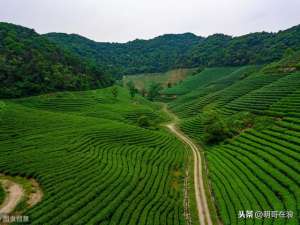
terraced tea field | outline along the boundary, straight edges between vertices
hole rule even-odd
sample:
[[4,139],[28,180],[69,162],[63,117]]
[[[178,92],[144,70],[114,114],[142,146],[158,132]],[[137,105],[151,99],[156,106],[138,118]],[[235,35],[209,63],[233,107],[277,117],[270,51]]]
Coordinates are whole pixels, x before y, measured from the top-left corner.
[[[285,15],[278,15],[282,20],[289,15],[289,21],[297,21],[296,0],[292,0],[283,7],[279,4],[251,3],[254,1],[214,5],[204,4],[200,1],[165,4],[156,5],[139,1],[139,4],[112,4],[98,5],[93,1],[60,5],[27,3],[22,6],[22,12],[33,10],[50,13],[60,22],[56,24],[51,23],[51,27],[61,26],[60,33],[50,30],[43,34],[38,33],[51,17],[40,14],[22,14],[18,4],[7,1],[0,6],[6,13],[0,15],[6,22],[0,22],[0,225],[233,225],[300,225],[300,24],[285,29],[286,24],[260,20],[268,13],[283,10]],[[221,24],[214,18],[217,10],[232,14],[239,8],[234,24],[243,26],[252,23],[251,33],[240,36],[234,36],[221,33],[199,36],[188,31],[196,21],[214,29]],[[115,31],[116,26],[94,32],[96,24],[103,19],[102,11],[122,13],[108,13],[107,22],[118,21],[117,26],[129,25]],[[263,32],[253,30],[257,22],[266,22],[265,27],[273,27],[279,31]],[[168,31],[185,30],[182,34],[163,34],[147,39],[154,33],[161,32],[166,25]],[[90,38],[74,33],[62,33],[69,23],[73,29],[89,34]],[[22,25],[22,19],[39,21],[38,27],[27,28]],[[200,19],[190,17],[189,10],[195,12],[197,6],[206,12],[198,15]],[[170,25],[158,18],[160,13],[165,15]],[[174,10],[178,9],[187,15],[186,20]],[[237,26],[229,28],[231,33],[239,33]],[[123,41],[136,34],[140,37],[131,41]],[[126,8],[134,20],[126,18]],[[144,18],[152,10],[156,16]],[[116,40],[100,41],[109,36]],[[73,12],[67,17],[63,12]],[[173,10],[169,18],[170,5]],[[82,28],[84,21],[88,26]],[[259,14],[252,8],[259,9]]]
[[[266,73],[264,68],[256,66],[227,68],[211,68],[189,78],[176,86],[164,90],[163,95],[176,95],[176,99],[168,103],[169,108],[180,118],[166,125],[167,120],[176,116],[168,116],[164,114],[159,104],[152,103],[139,96],[130,98],[127,90],[119,87],[117,96],[113,96],[111,88],[91,91],[58,93],[13,100],[1,100],[0,105],[0,142],[0,171],[11,176],[20,176],[37,180],[44,193],[43,200],[33,207],[25,209],[24,213],[30,217],[30,224],[93,224],[115,225],[158,224],[162,225],[185,224],[199,224],[250,225],[300,225],[300,91],[300,73]],[[204,141],[208,131],[207,112],[215,112],[222,120],[235,122],[238,115],[254,118],[253,124],[240,128],[233,136],[217,143],[208,144]],[[139,124],[141,116],[150,121],[148,127],[143,127]],[[167,126],[173,134],[166,131],[160,124]],[[0,189],[0,198],[3,202],[3,190]],[[181,131],[175,126],[175,122],[179,123]],[[248,218],[243,217],[243,212],[247,212]]]
[[[300,82],[300,72],[286,73],[265,73],[256,69],[243,78],[243,76],[231,83],[225,81],[230,80],[231,75],[220,70],[218,78],[201,83],[185,84],[172,89],[180,97],[169,103],[170,108],[181,118],[181,130],[200,144],[205,147],[204,153],[208,166],[207,175],[210,181],[210,189],[217,208],[217,213],[223,224],[229,225],[240,224],[270,224],[279,225],[283,224],[296,225],[300,224],[300,118],[299,98]],[[254,127],[247,127],[232,138],[214,145],[204,145],[205,127],[205,113],[212,110],[216,111],[224,119],[235,118],[236,113],[249,112],[259,121]],[[225,82],[220,90],[210,91],[213,84]],[[183,95],[181,90],[186,90],[190,87],[192,91]],[[235,72],[243,74],[243,67]],[[243,212],[248,212],[248,218],[243,217]],[[201,74],[194,78],[200,80]]]
[[220,79],[220,74],[225,77],[229,75],[233,72],[239,68],[210,68],[206,69],[200,73],[201,75],[190,76],[181,83],[181,84],[168,89],[163,90],[163,94],[170,95],[181,95],[186,94],[195,89],[200,89],[205,86],[209,83],[214,81],[218,79]]
[[294,73],[283,77],[274,82],[261,88],[255,90],[246,95],[243,96],[233,101],[226,105],[226,108],[231,109],[238,111],[242,110],[246,111],[250,111],[258,113],[267,109],[276,102],[300,89],[300,84],[299,79],[300,73]]
[[[183,181],[185,166],[185,149],[182,143],[169,133],[154,125],[163,120],[158,114],[156,106],[139,97],[131,100],[128,93],[123,89],[119,89],[120,94],[116,99],[111,96],[110,88],[94,91],[71,93],[60,93],[22,99],[14,101],[1,101],[1,108],[0,153],[0,171],[11,176],[20,175],[27,178],[34,177],[40,184],[44,193],[42,201],[34,207],[24,212],[30,219],[30,224],[185,224],[183,213]],[[149,129],[139,128],[136,123],[136,119],[143,114],[147,114],[155,124]]]

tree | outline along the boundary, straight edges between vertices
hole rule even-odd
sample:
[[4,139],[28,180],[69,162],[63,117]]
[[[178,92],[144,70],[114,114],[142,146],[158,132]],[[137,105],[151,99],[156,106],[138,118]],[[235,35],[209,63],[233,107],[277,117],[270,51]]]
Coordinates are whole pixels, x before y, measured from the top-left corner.
[[162,89],[161,84],[153,82],[150,86],[149,88],[148,95],[148,99],[152,101],[157,97],[159,96],[160,92]]
[[136,94],[138,91],[135,86],[133,82],[134,81],[129,81],[127,84],[127,85],[131,98],[134,98]]
[[118,97],[118,90],[117,86],[113,86],[111,90],[113,97],[116,98]]
[[284,53],[284,57],[288,57],[292,56],[295,52],[293,49],[289,48],[287,48]]
[[205,143],[210,144],[215,144],[225,140],[227,138],[231,136],[230,130],[229,129],[226,123],[221,116],[218,115],[215,111],[211,110],[204,114],[204,134],[205,132],[204,139]]
[[137,121],[138,125],[139,126],[145,128],[151,127],[150,126],[151,124],[149,118],[147,116],[143,115],[139,117]]
[[168,88],[171,88],[172,87],[172,83],[170,82],[168,82],[167,85]]
[[82,58],[54,44],[45,37],[36,33],[30,29],[15,25],[6,23],[0,23],[0,98],[11,98],[34,95],[48,92],[70,90],[84,90],[112,86],[112,77],[106,74],[106,69],[91,60]]

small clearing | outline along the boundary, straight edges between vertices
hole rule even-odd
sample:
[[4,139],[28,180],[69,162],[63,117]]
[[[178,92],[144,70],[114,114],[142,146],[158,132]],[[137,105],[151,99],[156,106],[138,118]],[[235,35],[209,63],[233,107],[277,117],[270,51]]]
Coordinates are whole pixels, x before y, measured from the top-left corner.
[[5,179],[0,181],[3,186],[3,187],[6,192],[6,197],[3,203],[0,207],[0,214],[9,214],[14,211],[14,210],[17,205],[21,200],[24,195],[24,190],[21,185],[10,180]]

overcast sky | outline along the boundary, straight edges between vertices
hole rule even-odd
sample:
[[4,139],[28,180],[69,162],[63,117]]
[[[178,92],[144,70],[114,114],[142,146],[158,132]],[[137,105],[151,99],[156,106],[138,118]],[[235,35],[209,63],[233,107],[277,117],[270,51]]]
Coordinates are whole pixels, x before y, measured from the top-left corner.
[[276,31],[288,28],[295,25],[300,24],[300,0],[0,0],[0,20],[17,24],[32,28],[41,33],[54,32],[77,33],[97,41],[124,42],[138,38],[147,39],[166,33],[177,33],[192,32],[198,35],[207,36],[216,33],[223,33],[235,36],[258,31]]

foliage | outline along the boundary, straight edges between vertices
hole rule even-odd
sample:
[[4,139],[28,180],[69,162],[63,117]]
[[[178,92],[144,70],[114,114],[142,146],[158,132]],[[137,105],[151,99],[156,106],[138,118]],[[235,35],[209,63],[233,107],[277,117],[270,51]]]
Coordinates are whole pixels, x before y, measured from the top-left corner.
[[150,127],[151,124],[149,118],[147,116],[143,115],[139,117],[137,121],[139,127],[147,128]]
[[157,83],[153,82],[150,86],[148,92],[147,98],[152,101],[160,95],[160,91],[162,90],[161,84],[159,83]]
[[88,61],[84,61],[54,44],[44,37],[34,32],[33,30],[7,23],[0,23],[0,98],[7,98],[33,95],[60,90],[83,90],[109,86],[112,82],[111,78],[104,74],[104,70],[99,66]]
[[78,55],[87,59],[92,59],[96,62],[102,65],[106,65],[115,70],[114,74],[121,76],[124,74],[135,74],[144,73],[163,72],[174,68],[178,68],[178,62],[180,58],[184,56],[186,52],[202,40],[202,38],[190,33],[174,35],[174,34],[163,35],[149,40],[135,40],[123,44],[117,43],[102,43],[93,41],[81,36],[72,34],[71,35],[59,33],[50,33],[45,35],[49,40],[69,50]]
[[77,35],[71,35],[56,33],[51,33],[46,35],[50,40],[78,55],[87,59],[91,59],[95,61],[99,64],[104,65],[115,70],[114,74],[136,74],[148,72],[161,72],[176,68],[206,67],[227,66],[237,66],[257,64],[266,64],[282,58],[288,48],[294,51],[300,50],[300,25],[277,33],[269,33],[265,32],[257,33],[253,33],[238,37],[233,37],[222,34],[216,34],[206,38],[198,37],[190,33],[178,35],[165,35],[149,40],[137,40],[123,44],[113,43],[101,43],[93,41]]
[[223,120],[223,118],[218,115],[215,111],[208,111],[204,116],[204,125],[205,123],[204,130],[204,142],[208,144],[216,144],[224,140],[232,135],[229,128],[227,123]]
[[[0,23],[0,97],[5,98],[32,95],[60,90],[85,90],[112,85],[112,75],[117,78],[125,74],[132,74],[144,72],[159,72],[180,67],[198,67],[201,72],[205,66],[260,64],[271,62],[285,55],[294,59],[293,55],[299,48],[299,26],[294,27],[277,33],[256,33],[234,38],[219,34],[204,38],[198,37],[190,33],[179,35],[165,35],[149,40],[137,40],[123,44],[111,43],[97,43],[80,36],[54,33],[43,35],[39,35],[32,30],[11,24]],[[292,72],[299,69],[299,60],[287,67],[282,64],[274,64],[265,71],[275,71]]]
[[138,94],[138,91],[135,86],[133,82],[134,81],[130,81],[126,84],[129,90],[129,91],[131,98],[134,98],[136,94],[137,92]]
[[300,25],[298,25],[289,29],[275,33],[269,33],[265,32],[257,33],[253,33],[238,37],[233,37],[220,34],[213,35],[203,40],[196,46],[191,49],[187,55],[187,57],[183,59],[183,65],[190,67],[195,67],[200,65],[205,66],[235,66],[270,63],[284,57],[285,53],[288,48],[295,51],[300,50]]
[[263,68],[263,72],[266,73],[270,74],[279,73],[289,73],[297,71],[300,71],[300,51],[294,51],[289,48],[289,49],[286,50],[285,55],[281,60],[273,62],[273,63],[267,65]]
[[118,87],[117,86],[113,86],[111,90],[113,97],[116,98],[118,97]]
[[206,111],[202,113],[202,119],[201,123],[203,127],[203,136],[202,138],[205,144],[214,145],[212,144],[217,144],[235,136],[239,135],[243,132],[250,128],[254,128],[258,130],[264,129],[268,127],[273,125],[273,119],[266,117],[258,117],[251,113],[252,112],[243,111],[229,116],[225,116],[220,114],[215,110],[211,109]]
[[[255,115],[250,112],[244,111],[242,111],[230,116],[228,116],[225,120],[228,127],[228,128],[233,136],[236,135],[240,134],[243,131],[250,128],[254,127],[255,123],[256,123],[256,119]],[[269,120],[268,122],[270,122]]]
[[287,209],[295,214],[288,220],[284,218],[253,220],[253,223],[285,224],[298,225],[299,221],[299,164],[300,157],[299,150],[300,141],[299,137],[300,125],[300,74],[296,65],[300,63],[297,51],[286,50],[285,57],[278,61],[262,67],[241,67],[226,75],[220,70],[215,76],[211,75],[208,79],[202,76],[204,71],[195,77],[195,83],[186,81],[171,90],[177,93],[184,88],[185,91],[178,94],[176,99],[169,103],[170,108],[182,119],[180,126],[183,132],[187,134],[203,146],[207,162],[212,191],[217,208],[219,217],[223,224],[230,225],[247,224],[250,220],[237,217],[237,211],[250,209],[254,211],[283,211]]
[[[204,134],[203,139],[206,144],[217,144],[227,139],[238,135],[245,130],[254,127],[256,120],[255,116],[249,112],[240,112],[235,114],[231,116],[226,117],[219,114],[215,110],[210,110],[203,113]],[[270,120],[267,121],[270,122]]]
[[[183,178],[173,176],[175,167],[179,173],[184,173],[185,148],[182,143],[166,131],[162,129],[158,131],[140,128],[136,122],[140,115],[145,115],[152,121],[156,121],[159,116],[155,112],[156,106],[140,96],[136,96],[134,101],[130,98],[127,89],[119,88],[118,103],[113,99],[111,92],[113,87],[103,89],[79,92],[63,92],[5,101],[6,107],[0,127],[0,171],[13,175],[21,175],[25,177],[34,177],[43,187],[44,197],[39,205],[30,209],[24,213],[30,217],[30,224],[139,224],[172,224],[181,225],[185,224],[183,213]],[[174,189],[170,184],[174,179],[178,184],[178,190]],[[157,209],[153,214],[153,208]]]

